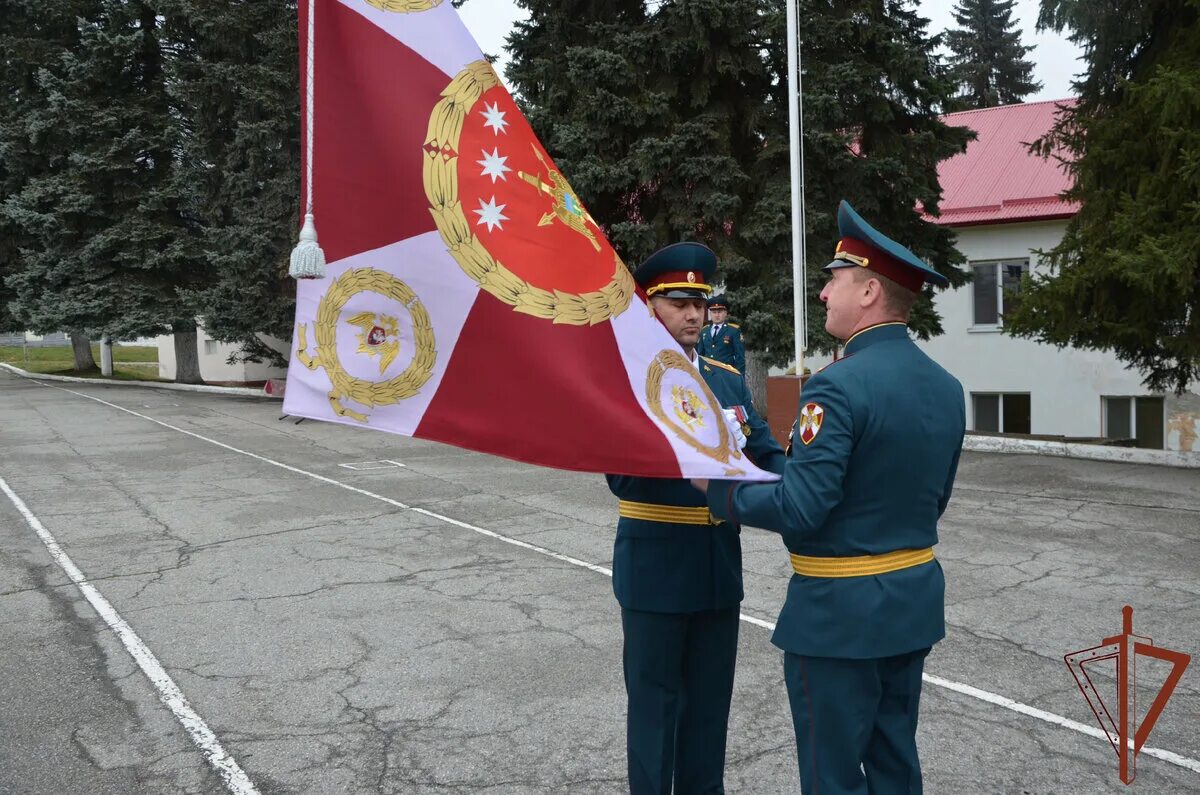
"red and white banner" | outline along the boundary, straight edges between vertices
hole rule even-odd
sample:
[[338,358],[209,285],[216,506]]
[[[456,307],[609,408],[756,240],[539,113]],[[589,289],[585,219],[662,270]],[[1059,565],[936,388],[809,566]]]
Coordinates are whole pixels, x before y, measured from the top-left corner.
[[[314,33],[313,212],[329,265],[325,279],[298,281],[296,324],[284,404],[289,414],[424,438],[555,468],[658,477],[773,479],[736,450],[713,394],[650,308],[606,238],[557,169],[447,0],[316,0]],[[301,35],[307,30],[306,3],[302,3]]]

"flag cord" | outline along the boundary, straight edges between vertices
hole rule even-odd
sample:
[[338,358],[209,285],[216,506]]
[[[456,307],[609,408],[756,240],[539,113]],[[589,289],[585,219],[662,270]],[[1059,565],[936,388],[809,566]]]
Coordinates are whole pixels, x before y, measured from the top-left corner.
[[314,32],[315,0],[309,0],[309,12],[307,16],[306,57],[306,86],[305,103],[306,125],[306,216],[313,214],[313,169],[312,165],[314,125],[313,105]]
[[289,275],[298,279],[324,278],[325,272],[325,256],[317,241],[313,209],[313,151],[314,129],[314,62],[315,0],[308,0],[306,47],[306,81],[304,111],[305,115],[305,184],[306,190],[304,223],[299,236],[299,242],[291,253]]

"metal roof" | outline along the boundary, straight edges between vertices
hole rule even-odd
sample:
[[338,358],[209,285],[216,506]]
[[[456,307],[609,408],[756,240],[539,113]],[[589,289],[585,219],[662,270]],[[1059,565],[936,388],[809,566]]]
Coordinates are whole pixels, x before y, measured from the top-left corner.
[[1028,144],[1038,139],[1051,128],[1059,108],[1073,104],[1073,99],[1009,105],[949,114],[942,117],[948,125],[971,128],[978,137],[969,143],[965,152],[941,162],[937,168],[942,193],[939,217],[926,215],[926,219],[944,226],[980,225],[1069,218],[1078,211],[1080,203],[1065,201],[1058,196],[1072,184],[1065,168],[1054,158],[1044,159],[1029,152]]

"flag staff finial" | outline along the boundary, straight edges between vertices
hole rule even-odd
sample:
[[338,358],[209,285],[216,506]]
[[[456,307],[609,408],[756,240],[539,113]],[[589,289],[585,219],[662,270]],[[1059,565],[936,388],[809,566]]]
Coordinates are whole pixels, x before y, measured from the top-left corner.
[[305,110],[306,128],[305,171],[306,198],[304,224],[299,235],[299,242],[291,253],[289,275],[297,279],[323,278],[325,274],[325,254],[318,244],[313,211],[313,147],[314,125],[314,36],[315,0],[308,0]]

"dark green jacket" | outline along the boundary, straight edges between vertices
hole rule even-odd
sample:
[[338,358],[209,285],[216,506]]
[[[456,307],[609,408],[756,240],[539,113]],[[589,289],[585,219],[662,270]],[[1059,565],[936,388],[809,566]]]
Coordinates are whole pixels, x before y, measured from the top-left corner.
[[697,353],[702,356],[708,357],[731,365],[740,372],[745,372],[745,350],[740,329],[736,324],[726,323],[714,337],[712,330],[712,324],[708,324],[703,327],[700,338],[697,344]]
[[[716,525],[673,524],[619,517],[614,549],[613,582],[615,595],[622,608],[652,612],[681,613],[727,608],[738,605],[743,597],[739,526],[726,522]],[[697,360],[702,377],[724,408],[742,405],[747,412],[750,431],[745,452],[759,468],[780,473],[786,459],[762,417],[753,409],[750,393],[741,375],[714,361]],[[658,505],[703,507],[706,499],[686,480],[607,475],[609,488],[621,499]]]
[[[708,498],[712,514],[738,523],[779,531],[790,553],[818,557],[860,556],[931,547],[938,543],[937,523],[950,498],[965,430],[964,396],[960,383],[913,344],[903,323],[874,326],[850,338],[842,358],[813,376],[802,389],[800,417],[821,416],[819,428],[800,420],[781,482],[766,484],[711,483]],[[782,649],[800,655],[849,658],[887,657],[927,647],[944,637],[944,578],[937,560],[881,575],[834,578],[793,575],[772,641]]]

